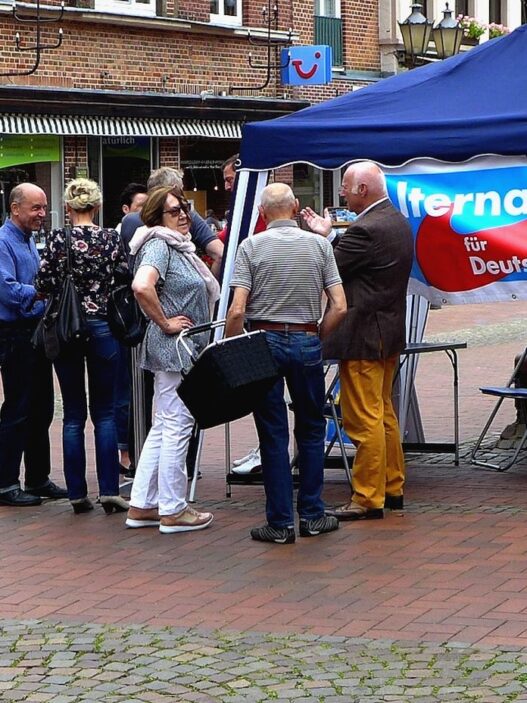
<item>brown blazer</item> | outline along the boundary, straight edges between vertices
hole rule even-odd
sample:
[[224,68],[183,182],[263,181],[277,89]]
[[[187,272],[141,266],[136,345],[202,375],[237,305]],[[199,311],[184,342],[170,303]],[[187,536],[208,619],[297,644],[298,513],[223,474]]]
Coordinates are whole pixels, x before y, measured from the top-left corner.
[[352,223],[337,243],[334,252],[346,295],[348,309],[344,319],[333,333],[324,341],[323,350],[325,359],[364,360],[373,360],[390,357],[398,354],[404,349],[406,340],[405,325],[407,287],[413,260],[413,237],[409,223],[389,200],[384,200]]

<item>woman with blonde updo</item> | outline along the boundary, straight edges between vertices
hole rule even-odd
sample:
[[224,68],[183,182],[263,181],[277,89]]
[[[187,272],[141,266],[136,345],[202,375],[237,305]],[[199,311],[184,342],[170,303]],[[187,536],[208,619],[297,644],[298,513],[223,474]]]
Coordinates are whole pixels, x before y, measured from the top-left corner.
[[[70,235],[71,250],[70,257],[73,278],[87,321],[90,339],[73,343],[63,350],[54,362],[62,394],[64,412],[63,433],[64,472],[70,501],[76,514],[87,512],[94,508],[88,496],[86,477],[85,428],[87,417],[87,400],[85,380],[87,370],[90,416],[95,430],[95,456],[100,502],[106,513],[128,510],[128,504],[119,494],[119,466],[117,436],[114,415],[114,381],[117,367],[118,343],[111,334],[107,321],[107,302],[116,267],[126,267],[126,258],[117,232],[112,229],[104,229],[92,222],[101,204],[101,194],[98,184],[91,180],[80,178],[69,182],[64,194],[66,212],[72,224]],[[59,294],[66,273],[67,257],[67,228],[52,230],[47,239],[36,284],[38,290],[48,295]]]

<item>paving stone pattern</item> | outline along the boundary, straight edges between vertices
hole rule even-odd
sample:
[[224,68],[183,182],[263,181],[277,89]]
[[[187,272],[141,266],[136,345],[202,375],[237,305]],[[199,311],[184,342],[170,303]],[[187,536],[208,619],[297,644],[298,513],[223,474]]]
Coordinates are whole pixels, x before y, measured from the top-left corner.
[[[197,505],[215,512],[214,524],[202,533],[161,536],[157,530],[125,530],[123,515],[105,516],[99,506],[89,514],[74,516],[67,501],[48,502],[31,509],[0,508],[0,703],[23,701],[62,703],[255,703],[272,700],[300,703],[425,703],[434,701],[527,702],[527,460],[525,455],[506,473],[473,469],[468,460],[474,439],[491,407],[476,389],[480,384],[503,383],[524,340],[525,303],[517,304],[511,317],[505,306],[463,306],[431,313],[429,338],[469,340],[469,348],[460,354],[460,391],[462,439],[461,466],[454,467],[451,455],[409,455],[404,513],[387,513],[384,520],[342,524],[338,532],[284,546],[259,544],[248,539],[249,528],[264,522],[264,496],[262,486],[233,486],[231,499],[225,499],[222,431],[206,433]],[[420,360],[420,398],[429,440],[451,439],[450,369],[439,354]],[[232,427],[232,454],[240,457],[254,446],[254,425],[246,418]],[[327,470],[326,503],[345,502],[350,492],[342,470]],[[54,479],[60,481],[60,422],[53,423]],[[95,499],[94,449],[88,442],[89,492]],[[511,451],[495,449],[492,437],[486,445],[486,457],[501,462]]]
[[256,633],[240,633],[171,628],[156,630],[140,626],[122,628],[97,625],[61,625],[35,621],[0,623],[0,700],[71,703],[103,701],[107,703],[248,703],[271,700],[300,703],[353,703],[381,701],[424,703],[435,701],[479,701],[486,703],[497,701],[527,701],[527,650],[513,647],[497,652],[490,648],[476,648],[453,642],[447,645],[411,644],[407,642],[338,637],[295,636],[279,637]]

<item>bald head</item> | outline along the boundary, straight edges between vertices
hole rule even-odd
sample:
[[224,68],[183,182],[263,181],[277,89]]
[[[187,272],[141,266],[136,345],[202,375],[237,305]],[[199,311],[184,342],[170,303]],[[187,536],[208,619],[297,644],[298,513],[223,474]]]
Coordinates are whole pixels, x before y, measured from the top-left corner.
[[298,210],[298,201],[289,185],[282,183],[273,183],[264,188],[261,195],[261,200],[260,211],[264,219],[267,223],[275,220],[288,219],[294,219]]
[[386,182],[385,177],[381,169],[374,163],[370,161],[363,161],[351,165],[345,172],[343,178],[341,192],[347,201],[349,209],[359,213],[375,202],[383,198],[387,197]]
[[34,184],[30,183],[21,183],[11,190],[9,201],[11,220],[18,228],[27,234],[40,229],[46,216],[47,210],[47,200],[46,195],[42,189]]

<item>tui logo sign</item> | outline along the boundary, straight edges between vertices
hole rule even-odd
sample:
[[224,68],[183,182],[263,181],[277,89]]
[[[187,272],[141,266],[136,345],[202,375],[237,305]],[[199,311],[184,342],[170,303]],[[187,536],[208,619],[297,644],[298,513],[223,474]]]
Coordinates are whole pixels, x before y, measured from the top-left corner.
[[331,82],[332,60],[332,47],[324,45],[314,45],[310,46],[297,46],[281,49],[281,82],[285,85],[307,85],[326,84]]
[[416,162],[393,172],[387,171],[388,192],[393,203],[410,220],[415,240],[415,257],[410,292],[421,294],[433,302],[446,303],[476,302],[527,297],[527,160],[498,157],[479,157],[464,164],[453,166],[428,160],[426,165]]

